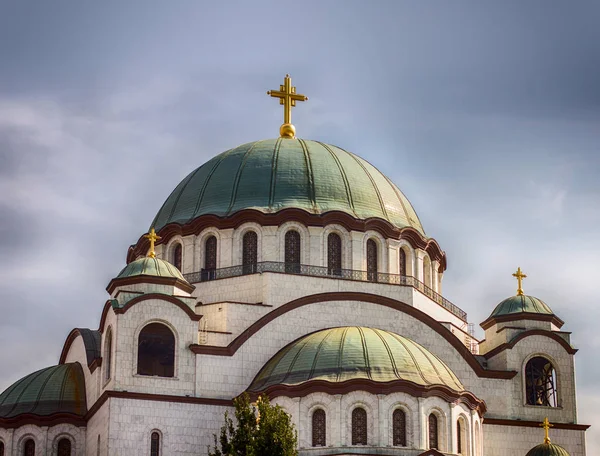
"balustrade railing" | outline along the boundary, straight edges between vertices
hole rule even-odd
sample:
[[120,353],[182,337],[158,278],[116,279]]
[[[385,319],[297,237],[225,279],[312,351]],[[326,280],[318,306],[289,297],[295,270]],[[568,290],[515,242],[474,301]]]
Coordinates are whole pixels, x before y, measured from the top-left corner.
[[413,287],[462,320],[467,322],[467,313],[414,277],[395,274],[347,269],[341,269],[293,263],[266,261],[253,264],[235,266],[217,269],[203,269],[197,272],[184,274],[185,279],[191,283],[204,282],[258,273],[269,272],[348,280],[378,283]]

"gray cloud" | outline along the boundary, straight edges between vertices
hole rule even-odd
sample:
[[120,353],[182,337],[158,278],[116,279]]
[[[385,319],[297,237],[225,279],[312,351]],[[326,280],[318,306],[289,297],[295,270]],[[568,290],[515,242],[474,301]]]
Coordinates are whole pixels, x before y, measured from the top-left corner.
[[[279,3],[228,3],[229,8],[200,3],[98,2],[86,5],[60,1],[46,4],[11,3],[0,6],[0,257],[0,347],[0,389],[21,376],[57,361],[63,342],[71,327],[96,327],[106,295],[104,288],[123,266],[127,249],[146,229],[165,198],[186,174],[217,153],[244,142],[276,135],[281,121],[280,107],[263,92],[277,86],[285,73],[291,73],[299,90],[308,94],[311,100],[294,110],[299,135],[337,144],[364,157],[388,174],[410,197],[429,235],[436,238],[448,254],[449,267],[444,280],[444,295],[469,312],[471,321],[483,321],[499,301],[515,291],[511,272],[520,264],[529,275],[525,290],[547,301],[564,321],[580,351],[577,358],[580,422],[597,423],[600,398],[595,386],[600,370],[595,360],[600,340],[592,323],[600,318],[595,301],[596,265],[600,244],[596,231],[600,218],[600,134],[597,127],[600,117],[600,30],[596,24],[600,6],[597,2],[553,3],[539,1],[482,3],[308,2],[296,6],[294,20],[278,20]],[[588,433],[588,453],[600,450],[600,432],[593,427]]]

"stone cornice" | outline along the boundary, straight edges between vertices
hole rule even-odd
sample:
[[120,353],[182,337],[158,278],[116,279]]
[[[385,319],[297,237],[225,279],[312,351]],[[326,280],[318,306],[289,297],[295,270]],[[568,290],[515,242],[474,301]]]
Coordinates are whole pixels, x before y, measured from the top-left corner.
[[513,322],[525,320],[540,321],[549,322],[560,328],[564,325],[564,321],[553,314],[543,314],[527,312],[519,312],[517,313],[490,317],[481,323],[480,326],[485,330],[496,324],[504,322]]
[[[485,425],[495,425],[510,426],[540,428],[540,422],[533,421],[506,419],[488,418],[484,418],[483,423]],[[551,426],[555,429],[575,430],[586,431],[591,425],[576,424],[570,423],[557,423],[553,421]]]
[[353,379],[342,382],[332,382],[321,380],[312,380],[296,385],[274,385],[264,390],[249,392],[252,398],[256,399],[260,394],[265,394],[270,398],[275,398],[279,396],[290,397],[304,397],[313,393],[319,392],[331,395],[342,394],[347,394],[354,391],[364,391],[374,394],[389,394],[399,392],[407,393],[414,397],[438,397],[448,402],[465,404],[469,409],[477,411],[482,417],[487,409],[485,403],[470,392],[457,392],[443,385],[422,386],[406,380],[398,380],[387,382],[378,382],[368,379]]
[[[184,225],[171,223],[161,228],[158,233],[162,238],[160,244],[167,244],[173,236],[183,236],[196,235],[209,227],[214,227],[218,229],[227,229],[236,228],[247,222],[253,222],[263,226],[278,226],[289,221],[293,221],[309,226],[324,227],[331,224],[342,225],[346,230],[364,232],[371,230],[377,231],[386,238],[399,239],[404,239],[409,242],[412,247],[427,251],[432,261],[439,261],[439,272],[443,272],[447,266],[445,253],[434,239],[425,237],[413,228],[407,227],[400,229],[385,220],[377,218],[371,218],[364,220],[357,219],[342,211],[332,211],[319,215],[295,208],[287,208],[272,214],[268,214],[252,209],[245,209],[227,217],[221,217],[214,215],[203,215]],[[149,241],[142,236],[137,243],[129,248],[127,256],[127,264],[139,257],[146,254],[149,247]]]

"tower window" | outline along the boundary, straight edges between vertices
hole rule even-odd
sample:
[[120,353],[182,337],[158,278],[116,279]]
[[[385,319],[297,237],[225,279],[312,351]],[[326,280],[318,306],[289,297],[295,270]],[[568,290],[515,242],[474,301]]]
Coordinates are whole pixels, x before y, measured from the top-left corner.
[[352,411],[352,445],[367,445],[367,415],[366,411],[362,408],[358,407]]
[[151,323],[144,327],[140,333],[138,343],[138,374],[151,376],[170,377],[174,377],[175,338],[171,330],[165,325],[158,323]]
[[438,417],[433,413],[429,415],[428,420],[429,447],[431,449],[439,449],[438,426]]
[[407,446],[406,439],[406,415],[404,411],[400,409],[396,409],[393,414],[393,446]]
[[535,357],[528,361],[525,371],[526,395],[528,405],[557,407],[556,384],[556,374],[552,363],[545,358],[541,357]]
[[257,272],[257,261],[258,239],[257,233],[253,231],[249,231],[244,234],[243,238],[242,259],[243,270],[243,274],[251,274]]
[[285,233],[285,269],[287,273],[300,273],[301,255],[301,237],[299,231],[291,230]]
[[457,452],[458,454],[462,454],[462,448],[463,444],[462,439],[462,429],[461,422],[459,419],[457,422]]
[[328,235],[327,250],[328,274],[337,276],[341,275],[342,263],[342,242],[341,237],[335,233],[331,233]]
[[312,418],[312,446],[315,447],[322,446],[326,446],[326,415],[325,411],[321,409],[318,409],[314,411]]
[[5,456],[4,453],[4,444],[1,440],[0,442],[0,456]]
[[71,441],[67,438],[62,438],[58,443],[58,448],[57,452],[58,456],[71,456]]
[[376,282],[378,279],[378,253],[377,242],[370,238],[367,242],[367,277],[369,281]]
[[181,271],[182,271],[182,247],[181,243],[177,243],[174,248],[173,251],[173,255],[172,264]]

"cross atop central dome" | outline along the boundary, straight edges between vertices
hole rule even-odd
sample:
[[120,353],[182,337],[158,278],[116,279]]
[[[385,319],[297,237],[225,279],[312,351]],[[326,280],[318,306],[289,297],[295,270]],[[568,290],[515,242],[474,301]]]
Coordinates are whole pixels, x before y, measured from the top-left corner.
[[340,211],[360,220],[375,218],[384,220],[397,228],[412,227],[424,236],[424,230],[410,202],[395,184],[367,161],[338,147],[315,141],[292,138],[276,138],[247,143],[219,154],[195,170],[182,180],[162,206],[151,225],[158,231],[167,224],[174,223],[185,225],[200,216],[209,214],[225,217],[245,209],[252,209],[268,214],[288,208],[302,209],[310,214],[320,215],[332,211]]

